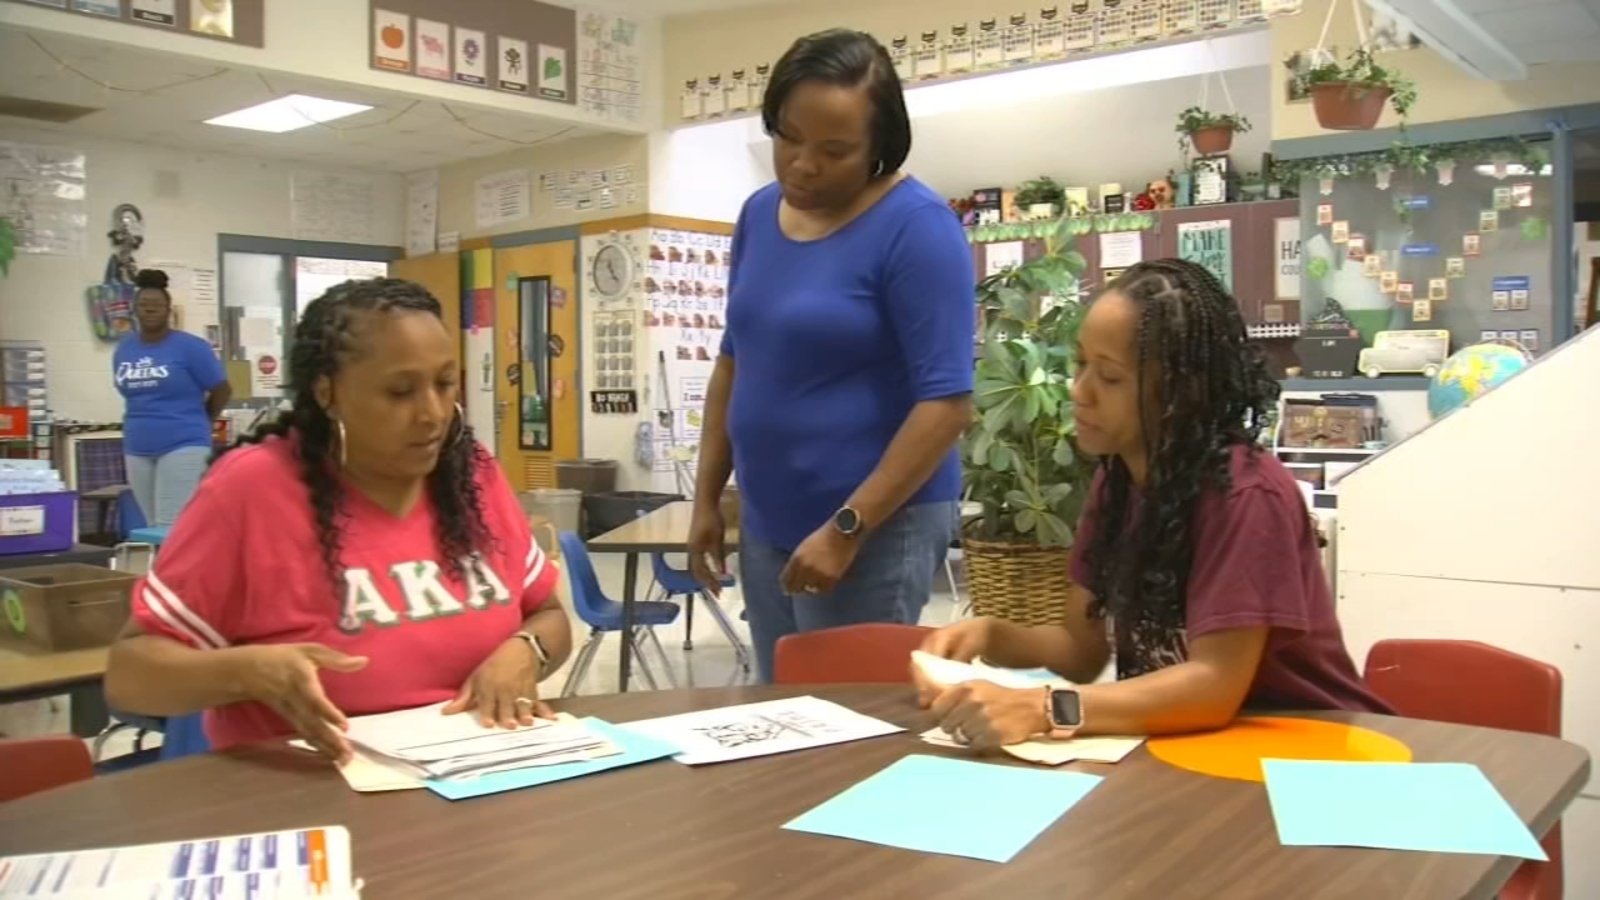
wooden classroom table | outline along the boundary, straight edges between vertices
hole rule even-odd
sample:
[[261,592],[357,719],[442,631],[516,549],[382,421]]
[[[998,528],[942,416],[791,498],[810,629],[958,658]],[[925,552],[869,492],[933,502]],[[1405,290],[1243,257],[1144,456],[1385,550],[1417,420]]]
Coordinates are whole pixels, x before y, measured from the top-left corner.
[[[763,687],[636,693],[553,701],[559,709],[616,722],[803,694],[819,696],[909,728],[906,733],[825,748],[693,768],[664,760],[549,785],[452,803],[423,790],[357,795],[326,762],[279,743],[162,762],[0,805],[0,856],[340,824],[353,832],[355,873],[366,880],[365,900],[435,900],[446,897],[518,900],[529,897],[805,900],[969,900],[986,897],[1041,900],[1489,900],[1519,863],[1504,857],[1279,845],[1264,785],[1195,775],[1158,761],[1142,748],[1115,766],[1073,765],[1106,780],[1006,865],[781,830],[788,821],[908,754],[961,755],[917,740],[927,724],[907,686]],[[1462,761],[1479,765],[1526,823],[1539,833],[1555,822],[1588,776],[1590,761],[1583,748],[1549,737],[1363,714],[1323,713],[1311,716],[1361,725],[1403,739],[1419,761]]]
[[100,733],[108,723],[108,712],[104,701],[103,682],[109,648],[103,647],[51,653],[17,641],[0,641],[0,704],[42,699],[65,694],[70,698],[70,722],[72,732],[79,737],[90,738]]
[[74,563],[92,565],[107,566],[115,554],[115,550],[109,547],[79,543],[68,550],[49,553],[36,553],[0,555],[0,570],[15,568]]
[[[664,505],[626,524],[589,540],[585,543],[590,553],[625,553],[622,607],[623,636],[632,634],[638,585],[637,569],[639,554],[644,553],[686,553],[688,538],[694,505],[691,501],[679,501]],[[631,656],[625,644],[619,655],[618,692],[628,692],[631,673]],[[738,547],[739,533],[735,526],[725,530],[724,544],[730,554]]]

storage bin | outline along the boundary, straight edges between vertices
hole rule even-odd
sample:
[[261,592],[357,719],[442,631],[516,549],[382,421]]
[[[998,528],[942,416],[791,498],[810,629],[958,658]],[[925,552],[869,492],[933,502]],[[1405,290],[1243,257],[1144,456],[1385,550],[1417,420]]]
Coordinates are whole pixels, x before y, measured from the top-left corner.
[[560,531],[569,531],[576,534],[582,534],[583,495],[580,491],[562,488],[533,490],[522,492],[519,496],[524,513],[532,518],[536,517],[545,521]]
[[642,491],[624,491],[586,495],[583,500],[588,537],[594,537],[615,529],[643,515],[669,503],[684,499],[682,495]]
[[137,576],[106,568],[83,564],[57,564],[0,571],[0,604],[6,621],[5,632],[46,650],[61,651],[106,646],[114,640],[128,619],[131,591]]
[[556,462],[557,487],[564,489],[578,490],[586,495],[591,494],[615,492],[618,473],[618,464],[617,460],[601,459],[581,459]]
[[77,493],[70,491],[42,493],[0,495],[0,555],[11,555],[62,552],[72,548],[76,540]]

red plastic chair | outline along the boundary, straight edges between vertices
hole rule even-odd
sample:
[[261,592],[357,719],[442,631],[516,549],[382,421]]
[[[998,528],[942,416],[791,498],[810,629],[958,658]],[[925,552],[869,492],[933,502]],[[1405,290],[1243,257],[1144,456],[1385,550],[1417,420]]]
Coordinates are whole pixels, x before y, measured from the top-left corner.
[[24,739],[0,739],[0,802],[5,802],[57,787],[88,779],[94,775],[93,762],[88,748],[82,740],[72,736],[50,736]]
[[[1366,660],[1364,676],[1369,686],[1402,716],[1561,737],[1562,676],[1554,666],[1479,642],[1447,640],[1384,640],[1373,646]],[[1563,889],[1560,826],[1558,821],[1541,840],[1550,862],[1524,862],[1499,894],[1500,900],[1561,900]]]
[[919,626],[883,623],[868,623],[787,635],[777,642],[774,661],[774,680],[776,684],[911,683],[910,655],[933,629]]

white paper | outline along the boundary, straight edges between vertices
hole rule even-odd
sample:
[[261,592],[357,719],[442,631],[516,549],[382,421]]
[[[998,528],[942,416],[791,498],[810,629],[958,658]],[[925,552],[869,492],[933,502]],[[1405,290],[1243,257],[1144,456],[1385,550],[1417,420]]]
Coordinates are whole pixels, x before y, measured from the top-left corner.
[[1005,270],[1020,267],[1024,262],[1025,245],[1021,240],[1012,242],[984,244],[984,253],[986,276],[996,275]]
[[15,250],[17,254],[48,254],[75,257],[83,256],[87,247],[86,158],[82,153],[68,148],[0,140],[0,217],[11,222],[15,230]]
[[1053,683],[1072,686],[1064,680],[1043,681],[1017,671],[990,666],[980,660],[969,663],[938,657],[920,650],[911,652],[911,662],[929,679],[939,685],[947,687],[981,679],[1004,687],[1021,689],[1036,688]]
[[459,252],[460,235],[459,231],[438,232],[438,252],[443,253]]
[[421,777],[457,779],[534,766],[556,764],[589,759],[618,752],[616,747],[575,719],[539,720],[532,726],[508,729],[482,727],[474,715],[442,715],[443,703],[425,707],[351,718],[347,735],[350,741],[386,767]]
[[[1142,743],[1145,739],[1138,737],[1109,736],[1076,738],[1061,740],[1039,738],[1000,748],[1008,754],[1022,760],[1052,766],[1073,762],[1118,763]],[[956,749],[966,748],[937,726],[919,735],[921,740],[932,745]]]
[[831,702],[808,696],[715,709],[624,724],[627,729],[679,746],[684,751],[673,758],[686,765],[700,765],[756,757],[836,744],[902,732],[903,728],[860,714]]
[[294,235],[295,239],[369,244],[374,242],[374,184],[370,178],[332,173],[294,172],[291,181],[291,199]]
[[1128,232],[1109,232],[1099,234],[1100,270],[1126,268],[1142,261],[1142,232],[1132,231]]
[[611,12],[588,10],[578,13],[577,54],[577,101],[582,111],[613,121],[632,123],[641,121],[644,72],[637,21]]
[[1301,275],[1302,261],[1301,226],[1299,217],[1283,217],[1275,221],[1275,299],[1282,301],[1301,299]]
[[415,23],[416,74],[426,77],[447,80],[451,79],[451,43],[450,26],[446,23],[418,18]]
[[531,174],[526,168],[501,172],[478,179],[476,183],[476,223],[479,228],[495,228],[524,220],[531,215]]
[[427,255],[436,252],[438,206],[439,174],[437,168],[411,174],[407,179],[407,204],[406,213],[407,241],[407,254],[411,256]]
[[454,39],[454,81],[475,86],[485,86],[488,82],[486,53],[487,49],[487,38],[484,32],[456,27]]
[[250,348],[246,353],[250,365],[251,387],[251,396],[255,398],[274,398],[282,396],[282,360],[280,352],[276,349],[264,349]]
[[530,62],[528,55],[528,45],[526,41],[501,35],[497,37],[496,42],[498,56],[497,63],[497,85],[502,90],[520,93],[526,93],[528,89],[528,69]]
[[238,320],[238,342],[243,347],[266,350],[278,347],[280,343],[278,335],[278,324],[276,319],[244,317]]
[[569,96],[567,52],[565,48],[542,44],[537,46],[538,58],[538,93],[542,98],[554,100],[565,100]]

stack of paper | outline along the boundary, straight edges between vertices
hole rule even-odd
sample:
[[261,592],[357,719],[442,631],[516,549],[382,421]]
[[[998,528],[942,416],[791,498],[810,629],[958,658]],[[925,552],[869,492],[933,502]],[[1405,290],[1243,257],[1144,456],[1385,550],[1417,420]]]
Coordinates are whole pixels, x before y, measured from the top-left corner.
[[[1001,748],[1007,753],[1022,760],[1049,765],[1058,765],[1075,761],[1109,763],[1119,762],[1143,742],[1143,736],[1101,736],[1055,740],[1041,737]],[[937,657],[921,651],[912,651],[913,662],[929,680],[946,687],[978,680],[986,680],[1004,687],[1020,689],[1036,689],[1043,686],[1074,687],[1072,683],[1063,679],[1042,680],[1011,670],[992,667],[982,662],[966,663]],[[919,735],[923,741],[938,746],[961,748],[961,744],[941,728],[935,727]]]
[[123,900],[130,897],[247,897],[257,900],[357,900],[361,884],[353,877],[349,832],[342,827],[325,827],[297,831],[264,833],[190,841],[0,858],[0,897],[51,897],[63,900]]
[[438,705],[350,719],[347,737],[369,760],[417,778],[447,780],[476,777],[502,771],[588,760],[621,752],[615,745],[576,720],[537,720],[533,726],[513,729],[483,728],[472,714],[443,715]]

